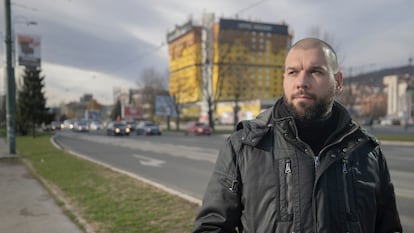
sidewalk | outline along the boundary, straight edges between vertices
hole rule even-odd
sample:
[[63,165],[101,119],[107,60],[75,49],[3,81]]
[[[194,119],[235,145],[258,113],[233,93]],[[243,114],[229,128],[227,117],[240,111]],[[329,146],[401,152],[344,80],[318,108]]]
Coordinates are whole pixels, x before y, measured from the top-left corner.
[[62,209],[57,205],[55,201],[46,190],[29,172],[27,167],[19,161],[11,161],[1,158],[11,157],[4,137],[0,137],[0,228],[0,232],[15,233],[83,233],[83,231],[76,225],[64,214]]

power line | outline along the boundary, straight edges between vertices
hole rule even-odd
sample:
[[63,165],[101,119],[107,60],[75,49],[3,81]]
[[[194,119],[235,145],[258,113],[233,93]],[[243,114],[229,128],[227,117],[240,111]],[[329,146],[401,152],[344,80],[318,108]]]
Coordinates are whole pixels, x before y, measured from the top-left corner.
[[[129,64],[141,59],[146,56],[156,52],[165,46],[166,44],[163,42],[161,45],[147,52],[136,57],[113,69],[113,72],[115,72],[128,65],[130,65]],[[263,0],[256,2],[246,7],[239,10],[235,13],[236,15],[241,13],[242,12],[249,10],[269,0]]]
[[117,67],[112,70],[112,72],[116,72],[132,63],[154,53],[158,51],[165,46],[165,43],[163,41],[160,46],[156,47],[153,49],[139,55],[133,58]]
[[20,8],[33,11],[38,11],[38,9],[36,8],[30,7],[22,4],[16,3],[12,3],[12,5],[13,5]]
[[259,1],[248,6],[239,10],[235,13],[236,15],[241,13],[241,12],[249,10],[267,1],[270,1],[268,0],[263,0]]

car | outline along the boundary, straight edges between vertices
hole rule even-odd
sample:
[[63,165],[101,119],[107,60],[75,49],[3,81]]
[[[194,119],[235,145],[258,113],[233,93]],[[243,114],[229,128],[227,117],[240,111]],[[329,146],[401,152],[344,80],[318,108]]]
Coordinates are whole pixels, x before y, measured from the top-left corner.
[[213,131],[211,127],[205,123],[201,122],[191,122],[186,125],[185,134],[186,135],[192,135],[190,134],[197,135],[211,135]]
[[135,131],[136,127],[136,126],[135,122],[131,121],[128,121],[124,123],[126,124],[129,129],[130,127],[130,131],[132,132]]
[[119,122],[113,121],[115,122],[112,122],[108,123],[106,131],[107,133],[107,135],[114,135],[112,136],[121,135],[121,136],[124,135],[129,136],[130,132],[130,130],[125,123]]
[[137,135],[161,135],[162,133],[161,129],[160,129],[159,125],[152,121],[142,121],[138,123],[135,130]]
[[53,131],[58,130],[60,130],[65,127],[63,125],[61,122],[53,121],[50,123],[51,130]]
[[69,119],[68,119],[64,121],[64,129],[68,129],[72,130],[73,129],[75,120]]
[[89,132],[89,122],[86,120],[80,120],[75,122],[74,122],[72,130],[76,132]]
[[102,128],[102,123],[98,121],[91,121],[90,124],[90,129],[93,130],[101,130]]

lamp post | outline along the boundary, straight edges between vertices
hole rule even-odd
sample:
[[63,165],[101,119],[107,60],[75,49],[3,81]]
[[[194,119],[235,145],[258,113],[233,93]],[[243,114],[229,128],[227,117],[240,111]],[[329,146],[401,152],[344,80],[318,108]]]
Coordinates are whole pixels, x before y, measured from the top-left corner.
[[7,85],[6,92],[7,92],[6,97],[6,110],[7,132],[7,140],[9,152],[12,155],[16,153],[15,127],[15,113],[16,105],[15,86],[14,69],[12,65],[12,35],[11,30],[12,32],[11,24],[12,26],[11,19],[11,0],[5,0],[5,36],[6,58],[6,87]]
[[[16,153],[16,104],[16,87],[14,73],[14,69],[13,65],[12,56],[13,51],[12,49],[13,45],[12,34],[11,5],[11,0],[5,0],[5,34],[6,60],[6,109],[7,141],[9,152],[12,155]],[[37,23],[33,21],[29,21],[25,20],[26,25],[36,25]]]

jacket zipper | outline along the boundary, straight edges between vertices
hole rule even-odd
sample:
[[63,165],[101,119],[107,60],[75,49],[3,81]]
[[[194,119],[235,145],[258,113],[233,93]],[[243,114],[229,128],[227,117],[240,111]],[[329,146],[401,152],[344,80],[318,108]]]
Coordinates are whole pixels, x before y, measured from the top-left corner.
[[342,159],[342,174],[344,189],[344,194],[346,211],[350,214],[351,212],[349,199],[348,186],[347,178],[348,170],[348,160],[346,159]]
[[292,202],[292,174],[291,161],[292,160],[289,159],[285,160],[285,173],[286,191],[287,210],[287,214],[292,214],[293,207]]
[[318,155],[314,157],[314,162],[315,168],[318,168],[320,164],[320,156]]
[[[345,134],[337,140],[334,142],[328,145],[323,148],[322,149],[316,157],[315,155],[315,168],[318,168],[320,164],[320,156],[323,152],[323,151],[332,146],[340,142],[345,138],[358,130],[358,129],[359,128],[354,126],[349,132]],[[315,194],[316,190],[315,190],[318,179],[317,178],[319,177],[315,177],[313,192],[312,196],[313,202],[314,220],[315,233],[318,232],[318,220],[316,203]],[[315,174],[316,176],[316,172],[315,170]]]

